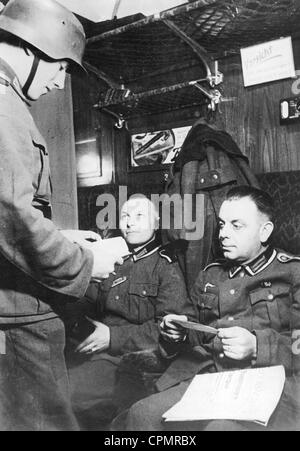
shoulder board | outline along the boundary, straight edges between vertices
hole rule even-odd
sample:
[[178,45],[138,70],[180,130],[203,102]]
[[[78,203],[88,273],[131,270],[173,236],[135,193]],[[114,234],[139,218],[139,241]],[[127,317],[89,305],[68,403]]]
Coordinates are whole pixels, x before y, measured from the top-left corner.
[[221,262],[213,262],[215,263],[209,264],[209,265],[205,267],[203,271],[205,272],[214,267],[223,267],[223,263]]
[[278,261],[282,263],[286,263],[293,262],[297,261],[300,262],[300,256],[295,256],[291,254],[289,254],[282,252],[278,252],[277,257]]
[[170,263],[170,264],[175,262],[177,259],[175,255],[167,249],[166,248],[162,248],[159,252],[159,255]]

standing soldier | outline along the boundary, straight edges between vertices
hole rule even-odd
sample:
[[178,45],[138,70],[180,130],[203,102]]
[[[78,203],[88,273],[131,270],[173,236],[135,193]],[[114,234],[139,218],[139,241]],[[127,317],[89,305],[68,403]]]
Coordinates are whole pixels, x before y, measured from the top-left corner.
[[99,251],[98,243],[88,243],[85,238],[97,238],[90,233],[73,232],[73,239],[79,243],[71,242],[55,228],[49,217],[50,203],[49,165],[46,144],[37,129],[27,107],[28,100],[34,101],[54,89],[63,89],[67,69],[82,68],[82,60],[85,44],[85,36],[82,26],[72,13],[53,0],[11,0],[0,14],[0,246],[0,430],[77,430],[77,425],[70,407],[67,375],[63,353],[64,349],[64,326],[58,315],[59,305],[66,301],[75,301],[83,296],[91,279],[107,277],[118,260],[117,256]]

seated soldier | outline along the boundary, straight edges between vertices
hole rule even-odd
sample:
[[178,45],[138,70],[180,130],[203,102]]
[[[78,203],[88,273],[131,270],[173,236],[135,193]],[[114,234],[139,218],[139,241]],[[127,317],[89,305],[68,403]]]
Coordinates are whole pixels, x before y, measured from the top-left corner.
[[117,268],[115,274],[101,283],[91,285],[81,303],[80,314],[89,316],[95,330],[77,346],[76,351],[67,355],[73,406],[76,414],[82,426],[89,428],[99,427],[102,422],[109,421],[114,414],[113,397],[117,368],[121,357],[126,353],[157,347],[160,333],[159,324],[166,314],[177,314],[188,308],[186,291],[184,279],[178,265],[161,245],[157,233],[159,217],[154,205],[144,196],[133,196],[122,207],[120,221],[120,230],[127,243],[132,255],[125,260],[124,265]]
[[[274,226],[274,212],[272,199],[265,192],[249,187],[236,187],[229,192],[227,198],[221,207],[219,218],[219,236],[225,260],[208,266],[199,276],[192,290],[191,299],[195,308],[197,320],[201,323],[218,328],[218,336],[191,332],[185,344],[190,350],[190,354],[185,353],[174,361],[156,384],[159,393],[137,403],[126,413],[115,419],[113,430],[166,430],[173,427],[162,421],[162,415],[181,399],[193,377],[197,374],[267,366],[284,365],[288,377],[283,396],[269,424],[268,429],[275,430],[300,429],[300,403],[298,374],[299,368],[299,347],[293,339],[299,338],[300,322],[300,257],[295,257],[274,248],[269,242]],[[223,421],[180,423],[179,428],[184,430],[252,430],[260,427],[254,424]],[[186,339],[183,330],[172,323],[173,315],[164,318],[161,327],[166,350],[172,344],[172,354],[177,343]]]

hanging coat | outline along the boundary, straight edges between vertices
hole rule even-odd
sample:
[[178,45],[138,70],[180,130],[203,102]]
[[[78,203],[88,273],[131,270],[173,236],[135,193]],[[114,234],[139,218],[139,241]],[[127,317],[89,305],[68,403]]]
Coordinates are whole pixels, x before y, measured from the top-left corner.
[[166,188],[166,193],[170,195],[180,194],[183,204],[182,216],[183,220],[183,227],[176,229],[175,219],[178,212],[174,208],[171,212],[175,216],[171,220],[171,229],[164,232],[164,239],[175,243],[175,248],[184,249],[184,252],[178,252],[178,257],[188,285],[188,289],[191,289],[199,273],[209,264],[222,256],[218,238],[218,213],[228,191],[236,185],[247,185],[259,187],[259,183],[250,168],[248,159],[240,150],[229,134],[209,125],[201,119],[193,126],[184,143],[180,154],[173,166]]

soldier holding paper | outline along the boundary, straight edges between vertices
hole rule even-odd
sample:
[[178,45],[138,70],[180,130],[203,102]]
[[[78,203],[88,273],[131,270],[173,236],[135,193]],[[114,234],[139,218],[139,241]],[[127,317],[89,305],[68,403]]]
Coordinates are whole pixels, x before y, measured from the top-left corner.
[[[187,318],[170,316],[166,317],[161,324],[165,352],[174,353],[174,346],[185,348],[156,384],[159,393],[134,405],[127,416],[125,428],[129,430],[164,430],[171,426],[162,423],[162,415],[177,402],[181,399],[195,374],[284,365],[288,377],[284,393],[280,403],[269,425],[271,429],[292,429],[299,428],[300,411],[300,402],[297,398],[297,376],[299,369],[299,357],[293,350],[293,336],[300,328],[300,258],[275,249],[270,242],[274,227],[273,200],[265,193],[254,188],[239,187],[231,190],[221,208],[219,216],[220,238],[225,260],[211,265],[201,273],[193,288],[191,298],[195,308],[197,320],[203,324],[217,329],[217,334],[190,331],[186,340],[186,329],[182,327]],[[223,422],[203,423],[182,424],[181,427],[199,430],[230,429],[254,429],[247,424]],[[181,326],[175,324],[178,320],[182,322]]]

